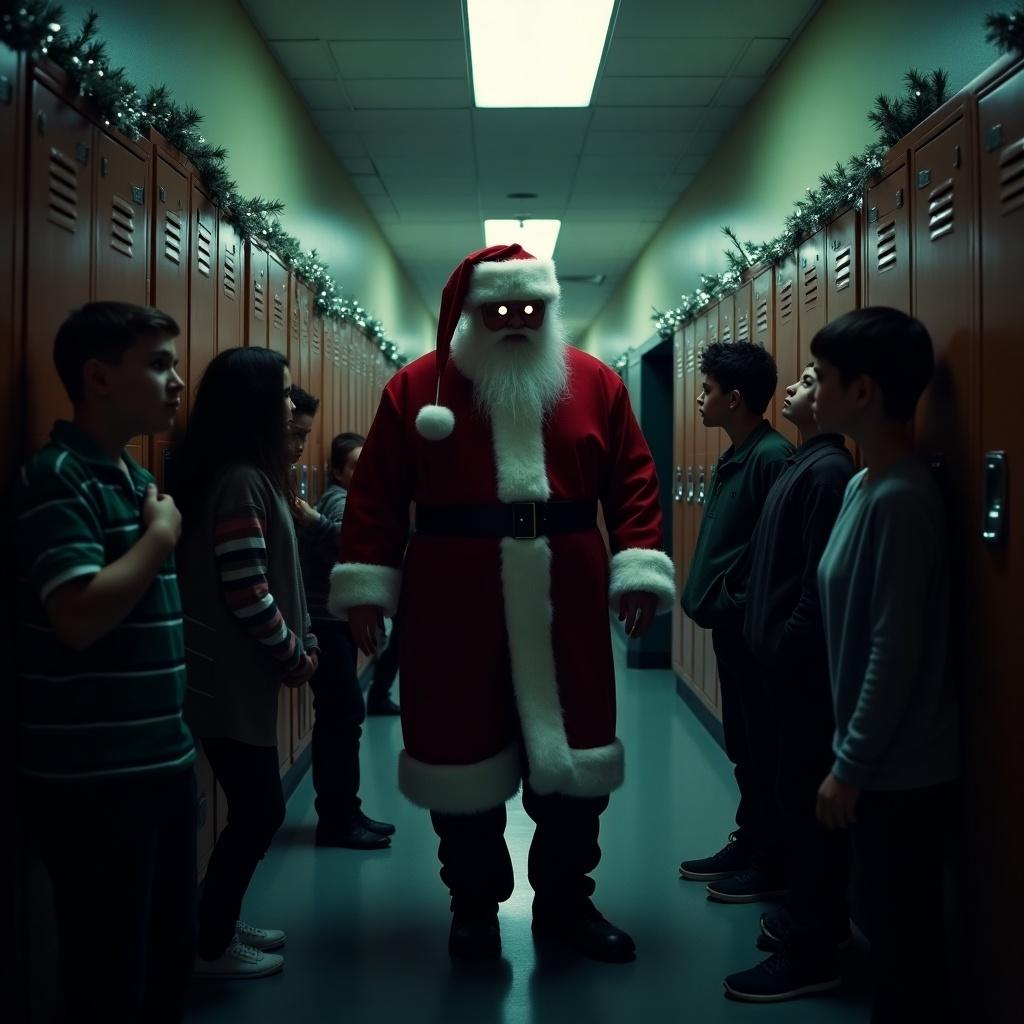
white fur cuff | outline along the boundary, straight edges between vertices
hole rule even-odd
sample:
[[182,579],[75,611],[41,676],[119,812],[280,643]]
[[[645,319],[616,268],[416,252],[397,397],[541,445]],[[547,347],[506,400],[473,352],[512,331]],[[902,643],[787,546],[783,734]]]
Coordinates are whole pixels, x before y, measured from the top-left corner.
[[610,570],[609,602],[613,611],[618,611],[619,603],[624,594],[635,591],[642,591],[654,594],[658,600],[657,613],[662,614],[671,610],[676,602],[675,565],[664,552],[654,549],[633,548],[621,551],[611,559]]
[[482,262],[475,266],[466,300],[468,305],[477,305],[504,300],[517,300],[538,299],[553,303],[560,295],[560,287],[557,280],[553,260],[509,260],[500,262]]
[[385,615],[391,616],[397,613],[402,575],[399,569],[381,565],[362,563],[343,563],[335,566],[331,573],[328,607],[333,615],[343,618],[349,608],[361,606],[374,606],[382,608]]
[[608,795],[621,786],[624,780],[624,750],[620,741],[616,739],[610,744],[602,747],[581,749],[566,749],[568,763],[562,771],[553,770],[550,764],[541,763],[530,765],[529,780],[532,790],[542,795],[557,793],[570,796],[590,798]]
[[515,796],[519,789],[522,770],[517,746],[510,746],[493,757],[471,765],[432,765],[416,759],[403,750],[399,759],[398,782],[400,791],[415,805],[437,812],[453,814],[466,814],[480,812],[499,806]]

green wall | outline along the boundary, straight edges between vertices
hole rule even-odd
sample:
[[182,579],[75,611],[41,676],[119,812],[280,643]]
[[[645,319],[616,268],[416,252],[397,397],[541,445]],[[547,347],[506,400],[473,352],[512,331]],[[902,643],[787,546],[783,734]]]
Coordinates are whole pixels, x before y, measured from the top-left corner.
[[745,240],[763,241],[776,235],[803,189],[814,184],[818,174],[859,151],[876,137],[866,115],[878,93],[903,94],[902,74],[912,66],[924,71],[939,67],[949,71],[951,91],[957,91],[999,57],[997,51],[984,41],[984,14],[1010,8],[1009,0],[931,0],[927,3],[902,0],[826,0],[663,224],[581,340],[582,347],[608,360],[652,335],[651,306],[664,310],[677,305],[680,293],[693,291],[701,272],[721,273],[726,267],[722,253],[728,243],[719,229],[727,223]]
[[228,168],[243,194],[279,198],[287,205],[282,223],[306,248],[317,248],[342,288],[384,323],[389,335],[410,358],[433,346],[437,314],[427,310],[378,227],[245,12],[237,0],[178,0],[164,5],[143,0],[67,0],[64,25],[75,32],[89,8],[99,11],[99,36],[108,43],[108,55],[113,65],[124,64],[132,81],[141,89],[164,82],[178,103],[195,105],[205,116],[202,132],[210,141],[228,148]]

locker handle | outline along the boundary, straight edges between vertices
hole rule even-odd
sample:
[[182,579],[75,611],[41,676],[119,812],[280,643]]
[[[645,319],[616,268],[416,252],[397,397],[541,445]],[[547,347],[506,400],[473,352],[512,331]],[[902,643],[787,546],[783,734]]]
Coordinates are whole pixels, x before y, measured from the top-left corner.
[[45,136],[48,123],[48,118],[46,113],[42,111],[38,112],[36,120],[38,133]]
[[695,495],[695,481],[693,467],[689,466],[687,469],[687,486],[686,503],[693,503]]
[[319,488],[318,484],[319,478],[319,466],[313,466],[311,471],[312,473],[312,495],[313,500],[318,500],[319,494]]
[[704,466],[699,467],[698,485],[697,504],[704,505],[706,496],[705,489],[705,475]]
[[301,464],[299,475],[300,483],[300,495],[304,500],[308,499],[308,468],[306,464]]
[[107,176],[109,172],[109,166],[110,162],[108,157],[105,156],[101,158],[101,163],[100,170],[101,176]]
[[681,466],[676,466],[675,471],[675,479],[673,493],[673,500],[677,503],[682,503],[684,499],[683,476],[683,471]]
[[982,538],[988,545],[997,545],[1003,541],[1005,533],[1006,481],[1007,472],[1006,453],[1002,451],[985,452],[983,507]]

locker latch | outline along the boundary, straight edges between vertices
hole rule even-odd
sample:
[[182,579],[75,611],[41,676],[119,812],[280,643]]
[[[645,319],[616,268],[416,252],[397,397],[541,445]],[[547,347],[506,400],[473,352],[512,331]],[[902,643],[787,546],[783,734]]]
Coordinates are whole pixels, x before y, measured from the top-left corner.
[[76,158],[79,163],[84,166],[87,165],[89,158],[90,148],[87,144],[81,143],[76,144]]
[[904,190],[901,188],[896,191],[896,207],[901,208],[904,204]]
[[1001,147],[1003,142],[1003,127],[1000,122],[988,128],[985,139],[986,151],[991,152]]
[[101,158],[100,172],[101,176],[106,176],[109,172],[109,158],[105,156]]
[[917,177],[917,186],[920,190],[926,187],[931,183],[931,173],[930,169],[919,170]]
[[161,186],[159,188],[159,198],[160,202],[166,203],[167,199],[167,191],[165,187]]
[[876,223],[879,218],[879,212],[877,207],[870,207],[868,214],[868,222],[872,224]]
[[6,105],[10,104],[12,100],[13,90],[11,81],[5,76],[0,76],[0,102]]
[[132,197],[132,201],[138,205],[144,205],[145,199],[145,190],[144,186],[132,186],[131,191]]
[[983,493],[983,509],[982,538],[989,546],[998,544],[1004,539],[1006,496],[1006,453],[1002,451],[990,451],[985,454]]

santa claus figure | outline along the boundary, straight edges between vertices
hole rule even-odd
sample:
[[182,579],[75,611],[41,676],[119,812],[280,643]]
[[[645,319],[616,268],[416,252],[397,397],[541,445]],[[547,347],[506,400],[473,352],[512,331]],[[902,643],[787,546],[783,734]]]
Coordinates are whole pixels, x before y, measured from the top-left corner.
[[[497,906],[513,892],[512,866],[503,836],[507,802],[522,788],[524,808],[537,825],[529,856],[534,934],[569,945],[591,958],[617,963],[634,958],[634,941],[594,908],[591,873],[599,862],[599,817],[624,776],[623,749],[618,739],[609,604],[635,638],[674,603],[674,567],[662,550],[662,521],[655,468],[620,378],[604,364],[565,343],[558,316],[560,290],[553,264],[510,244],[472,253],[456,268],[443,291],[436,352],[407,365],[387,383],[349,494],[331,592],[331,609],[348,618],[357,645],[372,654],[383,616],[400,612],[403,624],[400,669],[404,748],[399,763],[399,787],[412,802],[429,810],[440,841],[441,878],[450,890],[453,919],[448,948],[454,957],[483,958],[500,954]],[[597,526],[597,503],[602,506],[612,557]],[[407,549],[410,503],[415,503],[415,531]]]

